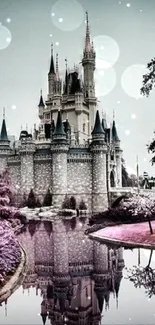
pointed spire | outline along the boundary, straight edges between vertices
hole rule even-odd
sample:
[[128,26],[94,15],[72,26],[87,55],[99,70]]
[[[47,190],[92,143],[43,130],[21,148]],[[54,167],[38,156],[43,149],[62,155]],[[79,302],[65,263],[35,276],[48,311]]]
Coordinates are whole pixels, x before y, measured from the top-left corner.
[[53,44],[51,44],[51,60],[49,74],[55,74],[54,62],[53,53]]
[[86,29],[85,44],[85,50],[88,51],[90,50],[90,44],[91,46],[90,41],[90,33],[89,22],[88,13],[86,10]]
[[92,136],[94,134],[104,134],[105,133],[102,127],[99,114],[99,112],[97,109],[95,123],[94,128],[92,132]]
[[67,94],[68,92],[68,68],[67,63],[68,65],[67,61],[67,57],[65,60],[66,66],[65,80],[65,82],[64,94]]
[[63,127],[62,118],[60,110],[59,109],[58,113],[56,125],[54,133],[54,136],[57,135],[55,136],[60,135],[65,136],[64,128]]
[[42,90],[41,88],[40,95],[40,101],[38,107],[44,107],[45,106],[42,95]]
[[56,55],[56,73],[57,81],[59,78],[59,69],[58,56],[58,52]]
[[102,109],[102,126],[104,131],[106,132],[107,128],[108,128],[106,120],[106,112],[104,113]]
[[4,141],[8,141],[8,137],[7,132],[5,118],[5,108],[3,108],[3,118],[1,131],[0,140]]

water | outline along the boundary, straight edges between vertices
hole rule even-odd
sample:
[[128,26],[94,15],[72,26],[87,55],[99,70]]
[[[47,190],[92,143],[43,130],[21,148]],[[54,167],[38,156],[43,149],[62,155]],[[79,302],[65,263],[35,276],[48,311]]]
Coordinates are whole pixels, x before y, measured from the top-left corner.
[[[51,226],[50,222],[33,224],[27,228],[26,232],[20,235],[20,241],[28,256],[27,272],[24,280],[22,284],[5,303],[0,306],[0,324],[19,324],[23,325],[28,324],[50,324],[81,324],[92,325],[107,324],[111,325],[122,324],[155,324],[155,295],[149,298],[148,293],[154,293],[155,282],[151,281],[148,283],[151,272],[155,267],[155,252],[153,252],[150,267],[150,272],[147,277],[149,292],[142,286],[136,288],[133,282],[128,280],[126,275],[131,275],[132,270],[139,264],[145,268],[149,264],[150,251],[142,249],[126,250],[122,248],[113,250],[105,245],[89,240],[84,234],[84,230],[88,227],[86,219],[75,222],[75,220],[65,222],[61,221],[56,222]],[[137,279],[145,284],[145,276],[148,271],[143,269],[143,274]],[[126,269],[131,269],[130,274]]]

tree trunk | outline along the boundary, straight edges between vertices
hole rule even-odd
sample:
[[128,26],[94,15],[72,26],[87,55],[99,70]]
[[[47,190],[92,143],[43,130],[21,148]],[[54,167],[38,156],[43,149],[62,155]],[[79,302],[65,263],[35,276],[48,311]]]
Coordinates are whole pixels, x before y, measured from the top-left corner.
[[151,249],[150,254],[149,261],[147,267],[149,267],[150,266],[153,253],[153,249]]
[[150,230],[150,234],[153,234],[153,231],[150,219],[149,215],[148,217],[148,221]]

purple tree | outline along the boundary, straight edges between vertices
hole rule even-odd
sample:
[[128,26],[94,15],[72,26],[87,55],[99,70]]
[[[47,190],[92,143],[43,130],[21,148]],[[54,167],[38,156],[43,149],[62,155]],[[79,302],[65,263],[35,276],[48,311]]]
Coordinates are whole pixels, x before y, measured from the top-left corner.
[[10,177],[8,171],[3,171],[5,172],[0,172],[0,287],[5,282],[5,275],[12,274],[15,270],[20,261],[21,253],[20,247],[18,241],[15,236],[12,226],[16,226],[20,222],[19,220],[20,214],[16,208],[11,205],[12,204],[15,191],[12,185]]

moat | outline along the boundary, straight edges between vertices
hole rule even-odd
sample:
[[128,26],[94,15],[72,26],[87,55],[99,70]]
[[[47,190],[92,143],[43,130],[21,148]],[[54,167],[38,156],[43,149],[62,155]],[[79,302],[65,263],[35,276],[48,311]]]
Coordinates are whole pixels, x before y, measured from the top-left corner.
[[[155,320],[155,313],[154,309],[155,301],[155,283],[154,279],[155,259],[155,252],[150,252],[149,250],[137,249],[112,248],[89,239],[84,233],[88,223],[87,218],[83,218],[61,221],[58,220],[53,223],[47,222],[34,222],[28,225],[23,233],[19,235],[19,240],[27,255],[27,267],[24,280],[19,287],[8,300],[2,303],[0,307],[0,324],[12,325],[17,324],[26,325],[35,324],[79,324],[92,325],[107,324],[111,325],[122,324],[154,324]],[[130,282],[129,277],[134,272]]]

